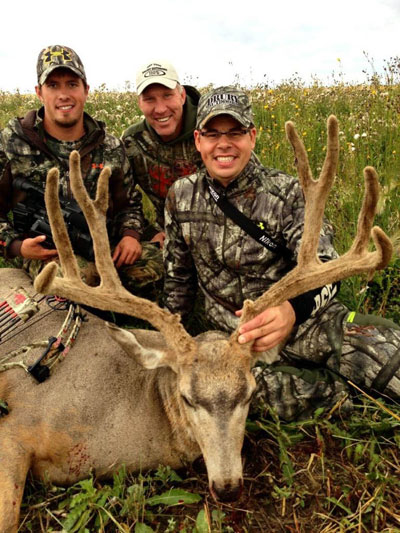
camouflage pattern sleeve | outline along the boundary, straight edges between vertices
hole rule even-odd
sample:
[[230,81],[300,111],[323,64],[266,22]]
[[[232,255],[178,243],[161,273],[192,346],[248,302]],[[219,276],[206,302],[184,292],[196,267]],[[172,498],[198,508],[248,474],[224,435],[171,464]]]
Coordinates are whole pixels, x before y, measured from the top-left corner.
[[110,188],[113,207],[115,230],[115,235],[120,238],[129,235],[139,240],[144,230],[145,222],[142,205],[142,196],[135,183],[130,165],[124,150],[122,148],[121,157],[121,161],[119,167],[114,169],[110,181]]
[[9,219],[9,214],[11,210],[12,187],[11,182],[11,175],[8,162],[8,159],[2,148],[0,140],[0,255],[7,257],[7,249],[11,242],[19,236],[15,231]]
[[178,222],[175,216],[175,201],[174,186],[172,186],[167,196],[165,207],[165,225],[166,239],[164,245],[164,269],[165,273],[164,290],[164,305],[173,313],[179,313],[184,321],[192,309],[194,304],[197,287],[197,280],[196,271],[192,257],[188,247],[184,239]]

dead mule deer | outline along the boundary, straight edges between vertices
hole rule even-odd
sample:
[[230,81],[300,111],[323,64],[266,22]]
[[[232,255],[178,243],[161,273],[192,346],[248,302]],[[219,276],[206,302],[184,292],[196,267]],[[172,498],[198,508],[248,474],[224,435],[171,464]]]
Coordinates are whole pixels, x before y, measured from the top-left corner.
[[[37,385],[18,368],[0,374],[0,398],[8,400],[11,412],[0,420],[0,533],[17,531],[21,498],[28,469],[58,484],[70,484],[93,473],[100,478],[108,476],[123,464],[130,470],[150,469],[162,463],[176,468],[203,454],[208,473],[210,489],[214,496],[222,500],[231,500],[239,497],[243,483],[241,455],[246,417],[255,382],[251,372],[252,365],[259,356],[251,352],[251,347],[238,345],[236,331],[229,337],[219,332],[208,332],[194,339],[189,336],[175,316],[148,301],[135,297],[123,288],[112,262],[105,225],[109,170],[104,168],[99,180],[96,200],[89,200],[81,178],[79,155],[74,151],[70,158],[70,173],[72,190],[87,219],[94,243],[97,269],[101,280],[99,287],[88,287],[81,280],[58,204],[58,172],[54,169],[49,172],[46,190],[46,203],[64,275],[56,278],[57,267],[54,263],[47,266],[36,280],[35,288],[44,294],[54,294],[101,309],[124,313],[149,321],[159,332],[139,330],[129,331],[108,325],[109,341],[100,320],[93,317],[83,329],[79,342],[49,380]],[[292,124],[287,124],[287,134],[296,154],[299,175],[306,199],[305,227],[297,268],[254,302],[246,302],[243,320],[247,320],[264,309],[316,287],[362,272],[371,272],[386,265],[391,256],[391,243],[380,228],[371,228],[378,195],[377,175],[371,167],[365,169],[366,193],[359,219],[357,235],[350,251],[337,260],[322,265],[316,254],[324,206],[336,172],[338,152],[338,128],[335,116],[328,119],[328,145],[326,159],[318,182],[312,179],[305,150]],[[377,250],[369,253],[366,248],[371,234]]]

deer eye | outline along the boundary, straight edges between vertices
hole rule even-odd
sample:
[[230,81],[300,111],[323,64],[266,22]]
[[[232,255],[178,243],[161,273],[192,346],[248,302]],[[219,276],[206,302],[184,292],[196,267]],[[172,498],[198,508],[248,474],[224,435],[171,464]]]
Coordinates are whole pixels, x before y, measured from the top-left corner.
[[194,409],[194,406],[186,396],[182,395],[181,396],[181,397],[186,405],[191,408]]

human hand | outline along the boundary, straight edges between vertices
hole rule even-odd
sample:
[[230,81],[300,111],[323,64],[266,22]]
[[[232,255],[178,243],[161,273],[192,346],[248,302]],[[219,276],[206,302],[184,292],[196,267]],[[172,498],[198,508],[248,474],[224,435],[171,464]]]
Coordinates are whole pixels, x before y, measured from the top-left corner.
[[149,241],[152,242],[159,242],[161,250],[162,248],[163,250],[165,238],[165,232],[159,232]]
[[42,235],[32,238],[27,238],[23,240],[21,245],[20,252],[21,256],[27,259],[38,259],[43,261],[47,261],[56,257],[58,253],[56,249],[48,249],[43,247],[41,243],[43,243],[46,239],[46,235]]
[[112,258],[117,269],[123,265],[132,265],[135,261],[141,257],[142,251],[142,247],[139,241],[133,237],[129,236],[124,236],[120,241],[115,248]]
[[[268,350],[276,346],[286,339],[292,330],[295,323],[296,317],[293,307],[287,300],[279,306],[269,308],[258,315],[251,320],[240,326],[239,331],[239,336],[238,340],[239,344],[243,344],[253,340],[255,341],[252,347],[252,351],[261,352]],[[235,314],[240,317],[242,314],[242,310],[238,310]]]

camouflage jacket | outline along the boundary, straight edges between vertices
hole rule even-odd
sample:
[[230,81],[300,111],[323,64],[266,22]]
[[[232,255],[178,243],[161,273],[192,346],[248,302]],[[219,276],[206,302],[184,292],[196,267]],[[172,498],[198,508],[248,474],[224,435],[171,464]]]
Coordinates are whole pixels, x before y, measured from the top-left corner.
[[193,132],[195,128],[197,105],[200,95],[196,89],[185,85],[187,96],[184,108],[184,119],[182,132],[179,137],[169,142],[163,142],[153,129],[144,120],[130,127],[123,133],[122,137],[133,172],[135,183],[139,185],[154,205],[156,213],[156,232],[164,230],[164,204],[169,188],[178,178],[192,174],[198,170],[202,165],[201,157],[194,144]]
[[84,118],[86,135],[77,142],[67,142],[59,141],[46,135],[43,126],[43,108],[38,111],[31,111],[23,118],[13,118],[0,133],[0,251],[6,256],[11,257],[19,254],[21,242],[24,236],[15,231],[9,215],[18,202],[23,202],[27,194],[13,186],[13,182],[17,176],[24,178],[44,189],[47,173],[53,166],[60,170],[60,191],[64,197],[71,197],[69,178],[68,158],[71,151],[76,148],[80,153],[82,173],[89,195],[94,198],[99,175],[103,166],[109,166],[112,170],[110,181],[110,202],[109,215],[112,220],[114,239],[118,240],[127,234],[138,239],[143,229],[139,222],[143,218],[140,192],[129,196],[129,189],[132,180],[130,166],[121,141],[105,132],[103,123],[96,121],[85,113]]
[[[165,282],[165,305],[173,312],[179,312],[185,319],[192,307],[198,283],[205,296],[206,316],[216,329],[231,331],[235,329],[238,321],[233,312],[241,308],[245,299],[254,300],[288,272],[295,264],[303,228],[304,202],[302,191],[298,180],[277,170],[264,168],[254,154],[240,175],[225,188],[210,178],[204,170],[176,182],[171,188],[166,201],[165,220],[166,238],[164,252],[166,277]],[[220,195],[226,194],[227,199],[240,211],[256,223],[262,222],[266,232],[272,240],[290,252],[282,256],[270,251],[256,241],[224,214],[211,197],[207,184],[209,180]],[[322,261],[338,257],[332,245],[332,228],[326,221],[321,232],[319,254]]]

